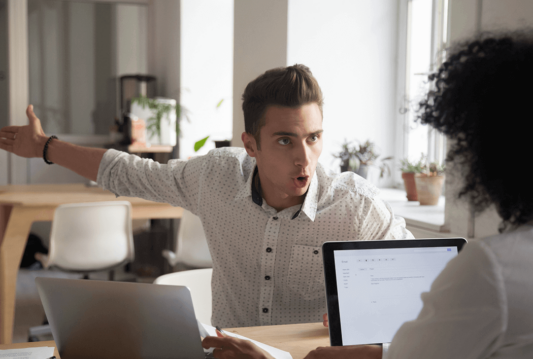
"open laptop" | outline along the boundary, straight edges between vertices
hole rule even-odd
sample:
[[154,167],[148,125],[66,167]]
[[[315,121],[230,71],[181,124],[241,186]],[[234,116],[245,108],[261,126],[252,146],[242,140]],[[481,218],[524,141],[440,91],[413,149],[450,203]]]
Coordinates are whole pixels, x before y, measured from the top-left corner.
[[37,286],[61,359],[99,358],[103,359],[130,358],[163,358],[190,359],[211,357],[209,353],[205,353],[201,345],[201,338],[189,290],[183,286],[173,286],[133,283],[47,278],[35,278]]
[[404,322],[416,319],[422,307],[421,293],[429,291],[431,284],[450,260],[456,256],[466,242],[463,238],[441,239],[393,240],[335,242],[323,243],[323,258],[326,288],[330,341],[332,346],[389,343],[398,329]]

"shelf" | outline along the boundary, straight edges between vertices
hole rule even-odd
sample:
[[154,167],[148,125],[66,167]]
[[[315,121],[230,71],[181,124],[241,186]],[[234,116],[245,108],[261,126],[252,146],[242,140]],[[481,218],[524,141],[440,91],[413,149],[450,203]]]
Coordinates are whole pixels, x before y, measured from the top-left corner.
[[444,196],[441,196],[437,205],[433,206],[422,206],[417,202],[409,202],[406,198],[405,191],[403,190],[387,188],[380,188],[380,198],[389,204],[393,210],[395,214],[405,219],[407,225],[411,225],[433,231],[440,232],[445,222],[445,200]]

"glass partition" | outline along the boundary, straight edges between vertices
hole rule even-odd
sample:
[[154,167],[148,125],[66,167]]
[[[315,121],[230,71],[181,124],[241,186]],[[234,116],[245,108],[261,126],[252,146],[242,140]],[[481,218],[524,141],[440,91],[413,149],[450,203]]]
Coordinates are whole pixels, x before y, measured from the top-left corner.
[[145,5],[118,4],[95,2],[77,2],[57,0],[28,0],[29,84],[29,98],[42,122],[45,133],[55,134],[92,135],[104,135],[109,133],[109,129],[118,113],[118,77],[125,74],[147,74],[147,10]]
[[0,0],[0,128],[9,125],[8,112],[8,101],[7,64],[7,45],[7,7],[6,0]]

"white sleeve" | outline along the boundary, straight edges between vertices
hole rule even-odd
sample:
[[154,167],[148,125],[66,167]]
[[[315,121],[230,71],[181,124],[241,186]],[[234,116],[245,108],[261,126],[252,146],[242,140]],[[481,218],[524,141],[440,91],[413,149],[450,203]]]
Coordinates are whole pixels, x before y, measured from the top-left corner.
[[118,196],[137,197],[158,202],[165,202],[175,206],[180,206],[196,214],[201,183],[201,177],[207,160],[206,156],[198,157],[187,161],[183,160],[172,160],[165,164],[161,164],[150,159],[144,159],[137,156],[114,150],[108,150],[101,161],[97,178],[97,182],[99,186],[110,191]]
[[385,357],[387,359],[427,358],[436,359],[467,359],[488,358],[497,348],[504,335],[507,322],[507,303],[501,269],[492,251],[482,242],[468,243],[457,257],[450,261],[443,271],[432,284],[430,292],[421,294],[424,305],[417,319],[404,324],[396,334]]

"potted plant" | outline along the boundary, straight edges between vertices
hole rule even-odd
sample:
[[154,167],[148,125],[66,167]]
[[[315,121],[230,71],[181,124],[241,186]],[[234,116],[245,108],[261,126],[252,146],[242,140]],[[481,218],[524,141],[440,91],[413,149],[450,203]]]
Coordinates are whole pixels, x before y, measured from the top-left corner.
[[[188,111],[174,100],[169,99],[157,98],[152,99],[143,96],[132,98],[131,102],[132,106],[137,103],[143,110],[148,110],[150,115],[146,115],[146,129],[148,140],[147,142],[153,144],[163,144],[175,146],[176,140],[180,133],[180,122],[182,115],[189,121]],[[162,121],[166,116],[168,123]]]
[[[355,146],[351,146],[352,142],[345,140],[342,145],[342,150],[338,153],[332,155],[342,161],[340,166],[341,172],[352,171],[366,179],[368,176],[368,169],[379,156],[373,143],[368,140],[361,145]],[[386,173],[390,174],[390,169],[388,162],[394,157],[390,156],[381,160],[381,164],[378,166],[380,171],[380,179]]]
[[424,172],[425,166],[425,158],[423,154],[418,162],[412,162],[407,159],[400,160],[401,166],[402,178],[404,182],[404,185],[408,201],[418,201],[415,179],[415,174]]
[[[375,148],[375,144],[368,140],[359,145],[358,148],[353,151],[353,154],[360,164],[355,172],[362,177],[366,179],[368,175],[368,169],[379,156]],[[381,171],[383,176],[384,169]]]
[[441,194],[444,177],[445,166],[432,163],[423,172],[415,174],[415,178],[416,188],[420,205],[434,205],[438,204],[438,201]]
[[354,171],[356,167],[354,152],[355,150],[351,145],[351,141],[347,141],[346,138],[344,142],[341,146],[342,150],[338,153],[332,155],[336,158],[340,159],[341,163],[340,168],[341,172]]

